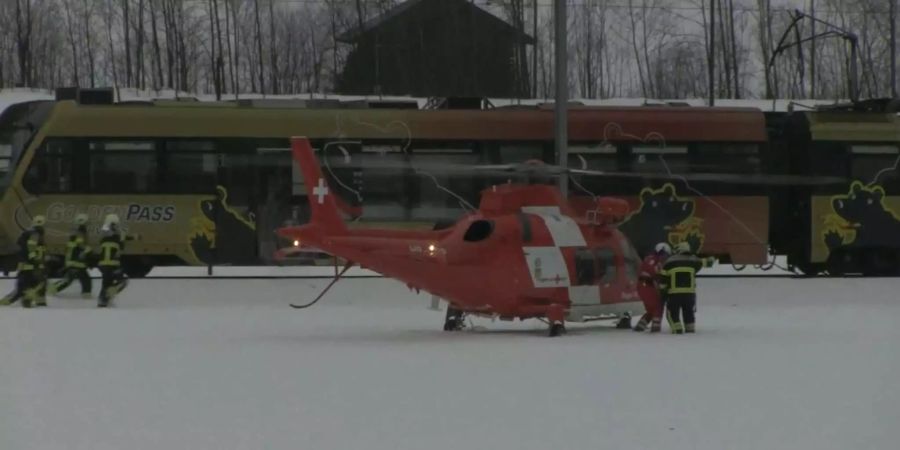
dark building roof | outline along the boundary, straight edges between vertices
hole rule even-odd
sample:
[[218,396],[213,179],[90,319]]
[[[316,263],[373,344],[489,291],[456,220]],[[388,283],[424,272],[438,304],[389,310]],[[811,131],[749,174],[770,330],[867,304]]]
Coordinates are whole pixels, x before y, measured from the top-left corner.
[[511,24],[467,0],[407,0],[379,16],[371,19],[363,23],[362,28],[355,27],[337,36],[337,41],[348,43],[354,43],[365,38],[369,34],[387,25],[396,20],[403,20],[406,16],[419,7],[427,8],[429,3],[438,3],[446,4],[454,2],[462,4],[471,9],[473,14],[477,14],[494,23],[496,27],[513,34],[518,34],[524,44],[531,45],[535,44],[534,38],[526,33],[521,33]]

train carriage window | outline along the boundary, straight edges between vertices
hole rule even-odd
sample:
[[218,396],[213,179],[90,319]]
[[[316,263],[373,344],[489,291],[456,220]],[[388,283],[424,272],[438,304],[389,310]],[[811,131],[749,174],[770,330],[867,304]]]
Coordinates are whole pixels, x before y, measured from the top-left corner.
[[[540,143],[505,143],[497,146],[497,151],[495,155],[491,150],[487,153],[493,157],[485,159],[489,162],[502,164],[515,164],[524,163],[532,161],[553,162],[553,157],[547,154],[545,147]],[[517,175],[511,173],[508,175],[488,175],[480,178],[489,185],[505,184],[511,181],[528,184],[551,183],[557,183],[557,178],[552,176],[526,175],[521,174]]]
[[213,192],[217,183],[218,168],[221,164],[222,155],[216,152],[216,146],[213,141],[205,140],[173,140],[165,142],[165,173],[163,179],[163,188],[166,192],[181,193],[208,193]]
[[46,142],[40,147],[30,165],[23,182],[25,189],[34,194],[49,193],[68,193],[74,190],[74,180],[75,170],[73,146],[73,141],[54,139]]
[[850,177],[855,180],[861,180],[865,182],[875,182],[883,186],[887,185],[893,188],[897,183],[896,177],[887,175],[892,172],[897,160],[900,149],[894,145],[875,145],[857,144],[850,146]]
[[803,162],[809,167],[809,173],[816,175],[824,175],[845,177],[849,176],[852,169],[847,146],[842,142],[814,141],[809,145],[808,160]]
[[9,170],[12,155],[12,148],[11,144],[6,144],[1,136],[0,139],[0,177],[4,177]]
[[872,145],[858,144],[851,146],[851,153],[865,155],[897,155],[900,151],[898,151],[898,146],[894,145]]
[[697,144],[692,153],[691,171],[702,173],[719,173],[746,174],[759,173],[761,166],[760,145],[752,143],[713,143],[711,144]]
[[544,149],[542,145],[536,143],[532,144],[520,143],[522,144],[504,144],[499,146],[499,163],[519,163],[531,160],[544,160]]
[[[596,144],[573,144],[569,146],[568,166],[573,168],[611,172],[619,171],[617,149],[613,144]],[[572,175],[573,189],[582,194],[586,194],[583,189],[595,194],[602,194],[619,193],[615,186],[606,179],[599,177],[576,175]]]
[[[229,202],[237,204],[248,204],[253,193],[257,188],[257,164],[258,155],[244,151],[232,151],[220,155],[221,160],[217,173],[217,184],[225,187],[228,191]],[[291,158],[287,153],[283,158]]]
[[460,172],[447,173],[443,171],[432,171],[427,168],[440,164],[469,165],[478,164],[478,156],[470,147],[460,144],[452,147],[432,146],[425,148],[416,148],[412,150],[412,166],[422,169],[413,174],[414,195],[411,201],[411,215],[413,219],[430,221],[458,217],[465,211],[465,207],[457,195],[470,204],[477,204],[478,196],[482,181],[475,174]]
[[631,148],[631,170],[644,173],[685,173],[690,172],[690,162],[688,156],[688,147],[678,145],[648,144],[646,145],[637,145]]
[[597,267],[597,278],[601,284],[607,284],[611,282],[615,279],[617,271],[616,272],[615,254],[611,248],[598,248],[594,250]]
[[90,154],[90,187],[92,192],[116,194],[135,193],[156,193],[159,187],[158,177],[159,173],[158,160],[155,143],[151,141],[121,141],[106,140],[89,142],[88,147]]
[[[345,185],[357,190],[362,198],[363,212],[363,220],[388,220],[409,219],[410,207],[410,185],[415,176],[411,169],[399,168],[407,162],[407,156],[399,146],[391,146],[381,145],[373,146],[365,145],[360,154],[352,156],[352,164],[356,167],[362,167],[362,170],[354,170],[352,174],[341,173],[340,185]],[[371,168],[379,165],[388,166],[381,168]]]

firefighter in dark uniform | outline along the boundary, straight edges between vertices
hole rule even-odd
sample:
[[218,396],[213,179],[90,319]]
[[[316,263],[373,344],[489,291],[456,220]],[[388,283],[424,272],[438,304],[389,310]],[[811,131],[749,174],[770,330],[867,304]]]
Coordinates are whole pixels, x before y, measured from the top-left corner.
[[98,266],[102,275],[102,284],[98,300],[98,307],[108,307],[116,295],[127,286],[127,281],[121,267],[121,254],[123,250],[125,241],[133,238],[124,236],[119,229],[119,217],[115,214],[108,214],[104,221],[100,243],[100,252]]
[[20,261],[17,268],[17,280],[15,290],[2,299],[0,304],[9,305],[21,299],[23,307],[28,308],[34,306],[47,306],[45,294],[46,290],[45,264],[46,252],[44,237],[44,228],[46,221],[45,216],[37,215],[32,220],[32,226],[21,234],[17,242],[20,248]]
[[[701,258],[691,253],[690,246],[685,242],[681,242],[674,247],[675,254],[665,261],[660,272],[661,284],[666,300],[666,315],[673,334],[695,333],[696,289],[696,274],[704,267],[711,267],[715,262],[715,258]],[[684,324],[680,321],[683,314]]]
[[88,271],[88,260],[91,250],[87,243],[88,232],[87,229],[88,215],[84,214],[78,214],[75,218],[75,228],[67,243],[64,266],[64,278],[49,286],[50,294],[53,294],[63,291],[73,283],[75,279],[79,280],[81,288],[81,295],[85,298],[90,298],[92,290],[92,281]]

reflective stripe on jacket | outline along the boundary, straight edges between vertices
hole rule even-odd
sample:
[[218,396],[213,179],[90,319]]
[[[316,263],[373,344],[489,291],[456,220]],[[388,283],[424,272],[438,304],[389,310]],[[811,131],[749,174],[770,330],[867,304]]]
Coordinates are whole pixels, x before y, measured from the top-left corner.
[[696,274],[704,267],[711,267],[714,261],[712,258],[700,258],[694,255],[679,254],[669,257],[665,262],[660,272],[661,282],[668,294],[692,294],[696,292]]

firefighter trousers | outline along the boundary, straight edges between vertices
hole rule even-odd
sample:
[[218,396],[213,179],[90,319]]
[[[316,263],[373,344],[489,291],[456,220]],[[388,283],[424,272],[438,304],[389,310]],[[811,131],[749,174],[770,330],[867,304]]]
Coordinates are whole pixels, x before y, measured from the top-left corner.
[[24,284],[25,280],[21,272],[17,273],[15,288],[11,292],[4,296],[2,300],[0,300],[0,304],[5,305],[10,305],[15,303],[19,300],[23,298],[25,293]]
[[664,296],[655,283],[642,280],[638,287],[638,292],[643,302],[646,312],[640,319],[635,328],[636,331],[642,331],[646,329],[649,324],[651,327],[651,331],[659,331],[664,307]]
[[[689,332],[694,332],[695,323],[696,293],[680,293],[678,294],[666,294],[666,312],[668,321],[673,333],[680,334],[686,330]],[[682,315],[684,321],[682,324]]]
[[53,284],[52,289],[52,293],[61,292],[66,289],[77,279],[81,285],[81,294],[90,294],[92,290],[92,281],[87,268],[83,267],[68,267],[65,271],[62,279]]
[[42,306],[46,306],[46,279],[43,275],[43,271],[29,270],[21,270],[18,275],[17,283],[20,287],[19,294],[22,300],[22,306],[27,308],[33,305]]
[[127,284],[124,274],[120,267],[102,267],[101,265],[100,269],[102,277],[102,283],[99,298],[98,306],[105,307],[109,305],[116,295],[124,289]]

